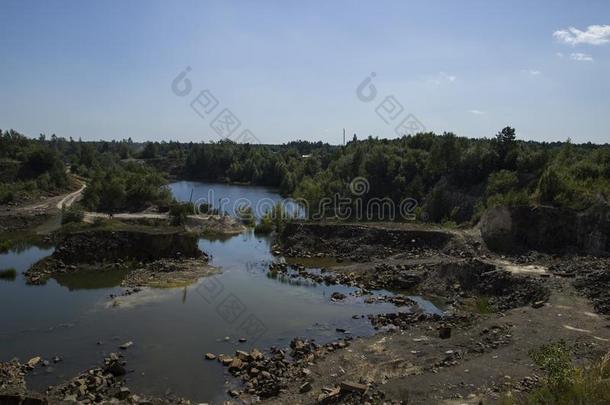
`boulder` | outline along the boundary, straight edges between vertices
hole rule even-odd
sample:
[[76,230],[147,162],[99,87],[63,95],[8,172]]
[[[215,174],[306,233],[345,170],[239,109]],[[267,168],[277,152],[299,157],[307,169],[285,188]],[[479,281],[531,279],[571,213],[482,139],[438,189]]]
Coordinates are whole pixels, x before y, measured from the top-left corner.
[[341,392],[352,392],[356,393],[361,394],[365,393],[368,387],[366,385],[349,381],[345,381],[340,384],[340,388]]

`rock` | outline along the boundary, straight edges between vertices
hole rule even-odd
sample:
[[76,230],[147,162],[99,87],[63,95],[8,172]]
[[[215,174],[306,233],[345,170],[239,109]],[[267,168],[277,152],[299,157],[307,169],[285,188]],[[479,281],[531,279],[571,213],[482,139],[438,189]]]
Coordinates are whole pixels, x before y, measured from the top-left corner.
[[443,326],[439,328],[439,338],[442,339],[448,339],[451,337],[451,333],[452,331],[450,327]]
[[129,397],[131,393],[128,387],[122,387],[118,390],[120,391],[114,396],[120,400],[125,400]]
[[125,350],[132,346],[133,346],[134,343],[131,341],[125,343],[120,346],[120,349]]
[[299,391],[301,393],[305,393],[311,391],[312,387],[310,382],[305,382],[300,386]]
[[27,362],[27,366],[30,368],[33,368],[37,366],[41,361],[41,357],[39,356],[37,356],[32,358]]
[[239,338],[239,342],[242,343],[246,342],[248,340],[244,337],[240,337],[242,338]]
[[345,381],[340,384],[340,388],[341,392],[353,392],[361,394],[365,393],[368,388],[366,385],[349,381]]
[[244,364],[242,360],[238,358],[234,358],[232,362],[230,363],[229,367],[229,371],[237,371],[241,370],[244,366]]
[[212,353],[207,353],[206,352],[205,357],[207,360],[212,360],[216,359],[216,355],[215,355]]
[[342,293],[338,292],[333,292],[331,295],[331,300],[336,301],[344,300],[346,297],[346,295]]
[[318,400],[320,404],[334,403],[335,400],[339,397],[340,393],[341,392],[340,387],[328,388],[330,387],[326,387],[322,389],[323,393],[318,397]]
[[263,354],[256,348],[252,350],[250,354],[251,358],[256,361],[256,360],[260,360],[264,358]]
[[531,305],[533,309],[538,309],[543,307],[545,303],[544,301],[536,301]]
[[109,364],[105,367],[104,371],[111,374],[116,377],[117,376],[122,376],[126,374],[126,370],[125,369],[118,361],[114,360],[113,360],[109,362]]
[[236,357],[244,361],[248,361],[250,358],[250,354],[247,352],[241,350],[237,350],[235,354]]

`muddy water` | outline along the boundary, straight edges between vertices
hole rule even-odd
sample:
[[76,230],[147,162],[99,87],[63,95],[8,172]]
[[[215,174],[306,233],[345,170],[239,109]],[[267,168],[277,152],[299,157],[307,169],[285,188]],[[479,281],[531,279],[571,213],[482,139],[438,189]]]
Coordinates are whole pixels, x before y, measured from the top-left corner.
[[[21,274],[15,281],[0,281],[0,362],[16,357],[24,361],[38,355],[48,359],[58,355],[64,360],[52,366],[52,371],[40,369],[27,380],[31,388],[42,390],[48,385],[57,383],[99,363],[105,354],[119,350],[117,346],[131,340],[135,344],[124,352],[130,371],[127,383],[134,391],[162,396],[169,391],[199,402],[219,402],[233,381],[218,363],[204,360],[204,353],[232,353],[237,349],[263,348],[275,345],[286,346],[294,336],[314,337],[321,342],[343,336],[336,329],[346,329],[356,336],[370,334],[374,332],[366,319],[352,319],[353,315],[397,311],[391,304],[366,304],[360,299],[350,297],[343,303],[332,303],[329,296],[335,291],[346,293],[354,290],[348,287],[316,285],[304,280],[273,278],[267,275],[268,264],[277,259],[270,254],[271,239],[248,232],[238,236],[213,240],[201,239],[198,247],[211,255],[211,264],[220,268],[222,273],[201,280],[188,288],[146,290],[138,294],[120,298],[115,305],[109,295],[122,293],[118,286],[125,275],[119,272],[84,273],[52,279],[44,286],[27,286]],[[52,249],[32,246],[24,250],[0,255],[0,268],[13,267],[21,273],[37,260],[52,253]],[[263,189],[241,187],[242,194],[251,199],[259,198]],[[190,187],[198,186],[196,192],[205,193],[211,185],[190,183]],[[429,311],[435,311],[434,306],[422,299],[421,304]],[[187,194],[175,192],[176,197],[188,200],[191,191]],[[280,198],[270,190],[263,190],[274,198]],[[238,343],[239,337],[245,337],[248,342]]]

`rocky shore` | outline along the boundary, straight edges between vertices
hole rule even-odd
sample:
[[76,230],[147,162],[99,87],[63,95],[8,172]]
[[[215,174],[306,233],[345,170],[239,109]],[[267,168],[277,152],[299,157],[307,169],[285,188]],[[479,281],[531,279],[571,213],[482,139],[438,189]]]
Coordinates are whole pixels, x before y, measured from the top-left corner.
[[[564,255],[531,252],[506,257],[488,249],[481,239],[471,232],[413,228],[403,226],[306,224],[288,226],[272,249],[276,255],[292,257],[289,264],[279,260],[268,266],[269,275],[308,280],[314,283],[353,287],[353,292],[336,291],[327,298],[334,306],[354,297],[368,304],[393,303],[397,310],[364,316],[377,332],[373,336],[354,338],[349,335],[325,344],[304,337],[292,339],[289,346],[237,351],[232,354],[206,353],[201,361],[218,361],[226,368],[231,384],[227,391],[228,403],[315,403],[324,404],[401,403],[418,404],[441,403],[498,403],[505,396],[527,392],[544,380],[545,372],[532,362],[530,352],[546,344],[561,340],[567,342],[578,362],[586,362],[610,351],[610,328],[606,316],[610,314],[610,260],[604,257]],[[43,394],[43,398],[96,402],[103,401],[134,403],[189,403],[179,398],[169,402],[154,402],[134,394],[123,384],[120,372],[124,365],[120,356],[110,355],[103,365]],[[185,257],[174,250],[168,257],[122,262],[132,267],[123,283],[127,287],[174,285],[205,273],[200,267],[206,256]],[[0,391],[24,395],[27,391],[21,377],[28,369],[16,362],[2,364],[2,381],[8,381]],[[78,266],[62,255],[78,251],[79,243],[69,243],[57,255],[55,265],[61,260],[67,271],[78,271]],[[441,313],[424,312],[414,296],[422,296],[438,303]],[[316,260],[333,264],[317,267]]]
[[[336,352],[326,356],[310,367],[314,379],[311,392],[320,394],[325,387],[340,387],[342,380],[363,381],[370,387],[376,387],[384,401],[407,403],[496,403],[505,395],[518,395],[535,387],[543,380],[544,371],[533,365],[528,353],[544,344],[560,340],[569,341],[578,359],[594,359],[610,350],[610,337],[607,321],[593,313],[608,314],[609,268],[607,259],[591,256],[561,256],[533,252],[518,256],[502,256],[488,249],[477,233],[433,230],[446,234],[442,237],[428,237],[394,225],[389,228],[387,241],[378,238],[380,226],[324,225],[296,224],[273,249],[276,254],[291,257],[290,263],[275,263],[269,266],[269,273],[292,278],[302,278],[329,285],[346,285],[358,289],[353,293],[371,303],[388,300],[374,291],[384,289],[396,292],[391,299],[409,310],[368,316],[369,321],[380,332],[373,337],[354,339],[348,352]],[[409,299],[410,294],[436,298],[445,304],[443,316],[423,313]],[[295,384],[269,403],[317,403],[317,395],[301,392]],[[317,258],[328,263],[328,258],[336,258],[334,265],[317,270],[310,268]],[[347,296],[338,292],[330,300],[340,302]]]
[[207,263],[207,255],[198,249],[196,235],[179,229],[156,229],[145,227],[130,227],[129,229],[111,230],[93,228],[70,233],[62,237],[52,255],[34,264],[25,274],[28,284],[44,284],[49,277],[60,274],[77,272],[83,270],[93,270],[100,271],[121,269],[129,272],[124,286],[171,286],[194,282],[200,276],[208,274],[211,270]]
[[28,391],[25,382],[26,374],[38,368],[49,367],[49,362],[38,357],[31,359],[23,365],[16,360],[5,363],[0,363],[0,404],[14,405],[89,404],[113,404],[168,405],[172,404],[189,405],[190,401],[180,398],[151,398],[135,394],[125,385],[124,377],[127,373],[126,364],[121,355],[117,353],[112,353],[104,359],[102,366],[92,368],[69,380],[59,385],[49,387],[44,393],[37,393]]

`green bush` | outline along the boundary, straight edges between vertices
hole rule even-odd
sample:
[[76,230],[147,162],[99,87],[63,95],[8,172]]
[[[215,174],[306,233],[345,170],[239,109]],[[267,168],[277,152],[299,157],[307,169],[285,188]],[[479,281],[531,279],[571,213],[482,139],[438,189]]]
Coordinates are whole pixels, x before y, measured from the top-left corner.
[[175,202],[170,205],[169,210],[169,216],[171,225],[176,226],[184,225],[186,223],[188,215],[194,214],[194,207],[192,203],[185,203]]
[[79,223],[83,221],[84,217],[84,212],[81,208],[74,206],[70,206],[72,207],[62,209],[62,214],[61,221],[62,225],[69,223]]
[[243,204],[236,208],[236,212],[237,216],[242,223],[247,226],[251,227],[255,225],[256,221],[253,210],[251,206],[246,204]]
[[263,234],[267,234],[273,232],[273,231],[280,232],[282,231],[286,222],[290,219],[288,214],[286,212],[282,203],[278,201],[271,210],[269,210],[264,214],[255,228],[255,233]]
[[15,199],[15,195],[13,191],[11,190],[0,190],[0,204],[8,204],[14,201]]
[[507,193],[515,189],[518,185],[518,177],[516,173],[512,171],[505,170],[501,170],[490,174],[488,180],[486,190],[487,195],[502,194]]
[[592,405],[605,405],[610,403],[610,352],[590,366],[578,368],[572,366],[569,350],[563,342],[543,346],[539,351],[532,353],[532,357],[538,366],[544,369],[548,375],[546,379],[541,385],[530,392],[513,396],[507,396],[500,402],[504,405],[571,405],[575,404]]
[[274,231],[274,223],[272,217],[267,212],[256,225],[254,231],[255,233],[260,234],[268,234]]

